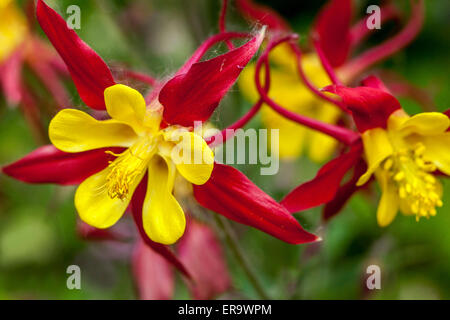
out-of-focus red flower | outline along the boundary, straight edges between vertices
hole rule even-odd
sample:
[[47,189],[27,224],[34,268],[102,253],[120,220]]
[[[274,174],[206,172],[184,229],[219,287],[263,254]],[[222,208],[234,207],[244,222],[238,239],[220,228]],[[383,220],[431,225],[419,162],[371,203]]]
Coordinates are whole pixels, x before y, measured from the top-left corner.
[[[317,16],[310,34],[312,45],[321,50],[328,63],[334,68],[339,69],[338,74],[344,83],[348,83],[375,63],[388,57],[404,47],[413,40],[420,30],[423,22],[424,12],[424,5],[423,0],[411,0],[411,13],[409,21],[399,33],[382,43],[363,52],[356,57],[351,57],[357,47],[372,31],[367,26],[367,16],[356,23],[352,25],[353,5],[353,0],[329,0]],[[269,7],[258,4],[252,0],[237,0],[237,6],[244,16],[253,21],[268,25],[270,31],[277,33],[282,32],[288,33],[292,31],[288,23],[277,13]],[[383,23],[388,20],[397,18],[399,14],[393,3],[389,2],[381,7],[380,22]]]
[[[372,32],[366,26],[367,17],[352,25],[352,17],[353,6],[351,0],[330,0],[321,10],[311,27],[307,51],[303,55],[301,47],[292,41],[275,48],[270,54],[269,59],[271,66],[272,79],[268,92],[269,97],[290,111],[313,119],[333,125],[344,119],[347,112],[341,105],[317,89],[326,86],[331,82],[350,84],[363,72],[377,62],[393,54],[410,42],[419,31],[422,23],[423,2],[413,2],[411,18],[403,30],[395,36],[355,57],[357,46]],[[267,128],[279,129],[280,140],[279,145],[280,158],[290,161],[305,153],[313,162],[322,163],[328,160],[337,149],[338,141],[319,132],[300,126],[285,118],[277,112],[264,104],[261,110],[262,120]],[[293,32],[288,23],[275,11],[252,0],[238,0],[237,7],[244,16],[254,22],[268,25],[269,35],[274,40]],[[255,86],[255,66],[250,64],[243,72],[239,82],[242,94],[252,102],[256,102],[260,97]],[[381,23],[399,16],[398,11],[391,2],[381,7]]]
[[[0,84],[3,90],[3,93],[10,105],[22,104],[28,108],[34,108],[34,104],[37,104],[35,97],[30,91],[30,87],[22,76],[22,70],[24,66],[29,67],[36,75],[51,94],[59,108],[68,106],[69,100],[65,89],[61,82],[63,76],[67,76],[67,70],[55,51],[35,35],[33,34],[32,21],[28,21],[20,8],[16,5],[15,1],[7,1],[0,5],[0,36],[2,49],[0,49]],[[33,98],[32,102],[28,101]]]
[[133,254],[132,267],[136,286],[138,290],[139,298],[143,300],[167,300],[173,297],[175,287],[173,270],[171,265],[158,253],[152,249],[141,240],[137,241]]
[[228,290],[231,286],[231,282],[223,252],[216,235],[207,225],[191,220],[190,219],[186,233],[178,245],[178,249],[179,257],[191,274],[192,280],[188,284],[192,294],[196,299],[209,299]]
[[236,5],[240,12],[242,12],[247,19],[251,20],[256,21],[262,25],[268,26],[269,30],[276,31],[289,31],[290,29],[289,24],[276,12],[269,7],[264,5],[259,4],[252,0],[237,0]]
[[[179,259],[186,267],[192,277],[187,282],[191,295],[197,299],[210,299],[225,292],[230,288],[231,282],[226,263],[219,241],[213,231],[207,226],[194,220],[189,220],[186,233],[177,246]],[[169,299],[173,297],[174,289],[174,276],[171,265],[166,262],[161,256],[147,246],[142,241],[138,241],[133,257],[133,271],[140,298],[147,300]]]

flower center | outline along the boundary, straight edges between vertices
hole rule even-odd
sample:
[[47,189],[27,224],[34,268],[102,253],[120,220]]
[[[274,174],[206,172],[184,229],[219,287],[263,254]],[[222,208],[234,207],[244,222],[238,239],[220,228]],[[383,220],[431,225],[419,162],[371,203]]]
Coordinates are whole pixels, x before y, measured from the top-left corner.
[[131,147],[120,154],[115,154],[110,151],[105,151],[117,157],[114,161],[110,161],[109,166],[111,170],[107,176],[106,186],[108,191],[108,194],[111,199],[118,198],[122,200],[126,199],[130,191],[131,186],[134,186],[144,174],[149,161],[155,152],[155,140],[150,136],[145,136],[140,139]]
[[402,148],[384,161],[383,169],[389,172],[390,177],[394,180],[398,188],[398,194],[401,200],[412,213],[416,215],[416,221],[421,217],[427,217],[436,215],[436,207],[441,207],[443,204],[440,198],[439,185],[436,179],[431,173],[436,170],[436,166],[433,164],[424,160],[423,155],[426,147],[423,144],[419,143],[412,149]]

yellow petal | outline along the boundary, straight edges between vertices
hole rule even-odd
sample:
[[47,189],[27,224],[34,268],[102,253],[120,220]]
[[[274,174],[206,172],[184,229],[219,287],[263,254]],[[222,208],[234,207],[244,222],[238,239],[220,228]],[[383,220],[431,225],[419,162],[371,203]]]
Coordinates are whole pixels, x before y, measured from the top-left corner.
[[211,175],[214,165],[214,156],[213,152],[202,137],[192,132],[176,130],[165,135],[166,140],[175,142],[176,144],[171,151],[171,159],[175,164],[178,171],[185,179],[194,184],[201,185],[207,182]]
[[142,125],[146,109],[146,105],[145,100],[141,94],[137,90],[121,84],[116,84],[105,89],[104,94],[105,102],[108,113],[113,119],[127,124],[138,132],[143,131]]
[[287,109],[291,111],[302,113],[306,111],[315,110],[316,106],[314,103],[321,102],[310,90],[306,88],[299,77],[296,73],[290,73],[283,70],[275,69],[271,69],[271,84],[269,92],[269,97]]
[[8,1],[2,0],[0,3],[0,62],[1,62],[8,58],[12,53],[25,39],[27,32],[27,24],[26,19],[22,13],[17,7],[16,5],[9,0]]
[[423,156],[425,160],[434,163],[440,171],[450,176],[450,132],[446,132],[446,133],[439,135],[428,137],[422,137],[421,141],[425,146],[425,151]]
[[382,194],[378,207],[377,214],[377,219],[379,226],[384,227],[388,225],[392,222],[396,215],[398,211],[399,207],[399,200],[397,188],[395,183],[391,180],[386,172],[378,174],[379,181],[381,186]]
[[389,156],[393,153],[393,149],[388,137],[386,130],[379,128],[376,128],[365,131],[362,135],[362,139],[363,141],[365,154],[368,167],[367,171],[360,178],[357,183],[358,187],[366,183],[381,163],[383,161]]
[[163,244],[168,245],[175,243],[183,234],[185,229],[186,224],[184,212],[172,193],[174,174],[170,174],[167,162],[159,156],[156,156],[150,161],[148,173],[148,182],[147,193],[144,201],[143,210],[143,226],[146,233],[152,241]]
[[[330,84],[330,80],[326,72],[323,67],[319,57],[315,54],[309,53],[311,54],[304,54],[302,58],[302,64],[305,74],[312,83],[314,85],[319,88],[323,87]],[[323,101],[316,97],[315,97],[319,101]]]
[[79,152],[106,147],[127,147],[131,146],[137,137],[132,128],[124,123],[120,123],[114,120],[110,120],[100,121],[81,111],[73,109],[66,109],[59,112],[52,120],[49,127],[49,137],[53,145],[60,150],[67,152]]
[[450,120],[445,114],[437,112],[429,112],[425,113],[420,113],[409,118],[409,119],[402,123],[400,129],[403,134],[407,134],[414,133],[421,135],[435,135],[440,134],[444,132],[449,128],[450,124]]
[[115,224],[120,218],[128,207],[131,198],[144,173],[139,177],[135,179],[133,183],[130,187],[130,191],[127,197],[122,200],[118,198],[112,199],[108,194],[107,181],[107,177],[111,170],[108,166],[107,168],[85,180],[78,188],[75,195],[75,204],[81,220],[94,227],[99,228],[107,228]]

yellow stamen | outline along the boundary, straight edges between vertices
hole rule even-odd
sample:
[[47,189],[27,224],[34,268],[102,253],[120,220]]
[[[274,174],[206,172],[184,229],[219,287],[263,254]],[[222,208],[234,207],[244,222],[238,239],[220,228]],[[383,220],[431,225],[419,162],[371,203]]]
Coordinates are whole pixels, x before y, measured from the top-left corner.
[[425,151],[425,146],[420,143],[411,149],[404,148],[396,152],[385,161],[382,168],[387,171],[391,177],[396,183],[398,187],[398,194],[400,198],[407,206],[412,213],[416,215],[416,221],[423,217],[428,217],[436,215],[436,207],[441,207],[443,204],[440,198],[439,191],[439,186],[437,181],[431,173],[436,170],[436,166],[433,164],[424,160],[423,155]]
[[115,154],[110,151],[105,151],[109,154],[111,154],[117,157],[115,160],[110,162],[109,166],[111,170],[107,177],[107,181],[106,186],[108,190],[108,194],[111,199],[118,198],[122,200],[126,199],[129,193],[130,187],[138,177],[142,177],[149,161],[155,152],[154,143],[150,137],[145,137],[141,139],[134,145],[122,153],[120,154]]

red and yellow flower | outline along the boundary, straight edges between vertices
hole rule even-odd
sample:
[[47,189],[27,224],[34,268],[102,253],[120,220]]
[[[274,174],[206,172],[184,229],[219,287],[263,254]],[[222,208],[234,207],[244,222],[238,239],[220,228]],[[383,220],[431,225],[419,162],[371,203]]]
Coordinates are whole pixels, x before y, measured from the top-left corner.
[[[388,226],[399,211],[406,215],[413,215],[418,219],[436,215],[437,209],[442,206],[442,187],[439,179],[439,175],[450,176],[450,120],[446,114],[437,112],[428,112],[410,116],[406,114],[395,97],[391,95],[380,81],[372,76],[364,81],[365,87],[350,88],[342,86],[332,86],[327,89],[341,97],[351,113],[362,138],[352,145],[348,152],[333,160],[323,167],[314,179],[298,187],[285,197],[282,203],[292,212],[302,210],[328,202],[328,217],[336,213],[347,199],[360,187],[367,184],[373,175],[379,183],[382,193],[377,212],[377,221],[380,226]],[[352,167],[355,173],[347,184],[340,186],[343,177]],[[323,194],[313,192],[321,188],[328,189]],[[363,158],[367,166],[360,164]]]
[[[194,196],[201,205],[240,223],[252,226],[289,243],[303,243],[319,240],[316,236],[305,231],[286,209],[261,190],[239,171],[229,166],[213,162],[213,153],[201,136],[192,132],[194,121],[207,121],[222,98],[237,79],[242,69],[256,53],[264,37],[264,32],[259,33],[242,46],[209,60],[200,61],[205,52],[213,45],[219,41],[250,35],[227,33],[214,36],[203,44],[172,78],[163,82],[156,82],[152,92],[146,99],[137,91],[124,85],[117,84],[105,62],[67,26],[62,18],[42,1],[37,2],[37,17],[42,28],[66,64],[78,91],[85,104],[97,110],[106,110],[111,119],[100,121],[81,111],[72,109],[63,110],[50,122],[49,133],[53,146],[44,146],[18,161],[2,169],[4,173],[26,182],[37,183],[80,184],[75,196],[75,205],[82,220],[97,228],[106,228],[114,224],[123,214],[130,204],[138,228],[145,242],[181,269],[177,260],[163,244],[172,244],[182,236],[185,228],[185,218],[182,208],[172,194],[175,175],[179,175],[194,185]],[[203,157],[201,163],[179,162],[175,160],[174,150],[190,154],[200,153]]]

